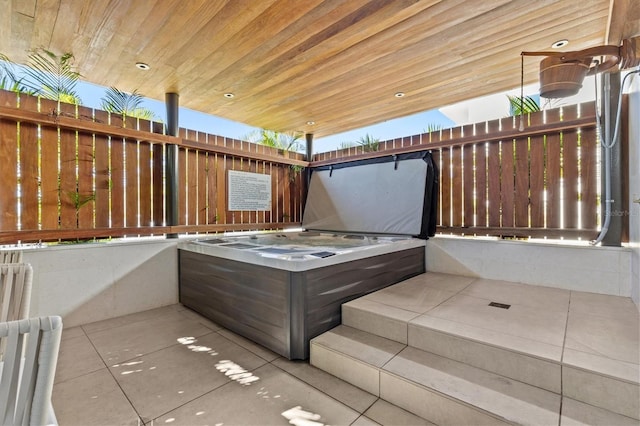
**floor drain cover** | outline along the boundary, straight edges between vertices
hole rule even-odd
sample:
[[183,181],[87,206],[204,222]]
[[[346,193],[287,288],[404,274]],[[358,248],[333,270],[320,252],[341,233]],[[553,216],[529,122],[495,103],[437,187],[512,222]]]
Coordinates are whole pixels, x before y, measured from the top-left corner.
[[511,305],[507,304],[500,303],[496,302],[491,302],[490,301],[489,306],[494,307],[505,309],[509,309]]

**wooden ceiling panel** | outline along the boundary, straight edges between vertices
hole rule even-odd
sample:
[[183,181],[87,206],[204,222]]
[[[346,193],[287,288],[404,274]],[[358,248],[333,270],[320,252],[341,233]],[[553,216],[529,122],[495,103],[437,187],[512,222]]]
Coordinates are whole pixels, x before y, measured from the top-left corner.
[[[133,0],[0,0],[0,51],[19,63],[26,60],[28,49],[44,47],[58,53],[72,52],[83,78],[94,83],[140,93],[162,101],[167,92],[179,92],[182,106],[263,128],[311,132],[320,137],[432,109],[468,99],[515,88],[520,83],[520,52],[524,50],[547,50],[552,42],[562,38],[570,39],[570,51],[618,41],[638,34],[640,8],[635,0],[486,0],[482,1],[460,0]],[[538,77],[538,58],[525,58],[525,82],[535,82]],[[149,63],[151,70],[144,72],[134,67],[136,62]],[[392,96],[398,90],[407,93],[403,99]],[[221,95],[232,91],[236,96],[230,100]],[[316,121],[316,126],[305,125],[308,120]]]

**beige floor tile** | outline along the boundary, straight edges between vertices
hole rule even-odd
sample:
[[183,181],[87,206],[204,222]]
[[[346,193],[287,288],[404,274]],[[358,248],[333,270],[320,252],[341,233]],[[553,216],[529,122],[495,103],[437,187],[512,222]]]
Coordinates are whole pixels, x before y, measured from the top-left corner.
[[435,426],[434,424],[428,421],[390,403],[381,399],[379,399],[363,414],[373,421],[381,425],[410,426]]
[[580,369],[565,365],[562,370],[563,392],[563,396],[590,404],[629,417],[640,419],[640,387],[637,382],[633,383],[616,379]]
[[73,426],[133,425],[137,426],[141,424],[139,417],[107,369],[106,368],[54,385],[52,399],[56,416],[59,424]]
[[565,348],[563,354],[562,362],[564,366],[576,367],[586,371],[592,371],[605,376],[635,384],[640,384],[640,365],[637,363],[632,363],[618,360],[587,352],[575,350],[570,348]]
[[272,425],[303,424],[305,419],[325,424],[338,425],[349,425],[359,417],[359,413],[305,383],[270,365],[266,365],[253,372],[261,380],[245,386],[233,381],[155,420],[154,424],[189,425],[213,425],[217,424],[232,425]]
[[244,348],[250,351],[256,355],[267,361],[271,361],[281,356],[267,348],[241,336],[229,330],[223,328],[223,329],[218,330],[218,333],[227,339]]
[[63,329],[61,339],[62,340],[73,338],[81,336],[87,336],[82,328],[83,327],[78,326],[69,328],[65,328],[63,323]]
[[88,334],[89,338],[102,358],[108,366],[118,363],[173,345],[179,338],[192,337],[198,337],[212,332],[210,329],[199,323],[190,319],[186,319],[182,316],[176,313],[177,317],[170,315],[160,318],[149,319],[94,332]]
[[413,281],[409,280],[370,294],[364,297],[365,299],[409,311],[420,313],[424,313],[454,296],[455,292],[427,286],[423,281]]
[[601,316],[612,318],[628,318],[629,321],[635,321],[637,325],[640,315],[637,308],[631,298],[617,296],[573,291],[571,295],[570,313],[586,314],[590,315]]
[[356,419],[357,420],[350,425],[352,426],[381,426],[380,424],[363,415],[362,415]]
[[425,314],[412,320],[409,325],[409,343],[416,341],[416,337],[420,337],[420,332],[417,328],[431,329],[443,333],[484,344],[506,349],[557,363],[561,363],[563,346],[544,343],[530,338],[511,334],[507,334],[502,331],[496,331],[464,322],[459,322],[455,320],[444,319]]
[[310,365],[307,361],[291,361],[281,357],[272,362],[272,364],[321,391],[332,397],[360,413],[362,413],[373,404],[377,397],[315,367]]
[[565,397],[563,400],[561,422],[561,426],[605,425],[618,426],[638,426],[638,420],[627,417]]
[[640,364],[640,324],[630,315],[612,316],[598,316],[590,314],[570,312],[567,327],[565,348],[584,352],[599,356],[623,361],[636,364]]
[[392,306],[364,298],[359,298],[342,305],[342,324],[354,328],[392,340],[405,344],[407,343],[407,325],[409,321],[419,315],[418,313],[405,310]]
[[382,366],[403,349],[405,345],[358,330],[350,327],[342,326],[338,326],[330,331],[313,339],[312,341],[331,350],[344,354],[352,358],[361,360],[373,366],[378,367]]
[[87,337],[83,333],[76,337],[65,338],[61,341],[56,369],[55,383],[57,383],[87,374],[106,367],[103,361]]
[[214,331],[221,329],[222,327],[207,318],[192,310],[181,305],[182,309],[176,309],[178,313],[182,315],[186,318],[194,320],[207,327]]
[[[182,340],[169,347],[138,358],[111,366],[110,370],[142,418],[147,421],[164,414],[234,379],[234,374],[250,376],[250,372],[267,362],[249,351],[233,343],[213,331],[212,333],[193,339]],[[237,371],[230,373],[226,366],[233,362]]]
[[[467,338],[461,332],[466,331],[457,323],[453,323],[456,327],[445,332],[436,330],[432,328],[419,326],[416,322],[409,325],[409,345],[425,351],[461,362],[557,393],[561,393],[561,382],[560,378],[561,366],[560,358],[561,354],[561,347],[551,347],[548,355],[555,355],[555,361],[550,361],[539,357],[547,345],[543,345],[538,342],[526,341],[510,337],[506,339],[500,335],[501,341],[496,342],[489,333],[484,332],[482,342]],[[434,320],[434,318],[423,316],[422,320]],[[477,329],[471,334],[477,337]],[[533,351],[536,356],[527,355]]]
[[438,290],[449,291],[457,293],[464,289],[473,282],[477,278],[433,272],[427,272],[405,281],[406,282],[416,282]]
[[491,299],[459,294],[430,311],[426,315],[470,325],[480,329],[488,330],[510,336],[522,337],[530,340],[562,347],[563,343],[567,316],[567,312],[558,310],[543,310],[524,304],[520,304],[506,297],[495,301],[500,303],[511,304],[510,309],[505,309],[489,306]]
[[373,395],[377,397],[380,395],[380,375],[379,368],[368,363],[322,345],[312,342],[310,348],[310,361],[312,365]]
[[477,279],[460,293],[467,295],[481,298],[500,303],[525,306],[545,312],[552,311],[560,311],[566,313],[569,307],[570,292],[567,290],[502,281],[497,280]]
[[82,325],[83,330],[88,334],[112,328],[130,324],[135,322],[144,321],[152,319],[166,318],[168,314],[176,317],[180,305],[170,305],[168,306],[162,307],[113,318]]
[[461,426],[492,426],[507,425],[507,422],[502,422],[495,417],[479,411],[468,405],[460,403],[437,392],[434,392],[388,372],[382,371],[380,377],[381,397],[399,407],[412,412],[437,424]]
[[[529,386],[446,358],[408,347],[383,367],[381,374],[381,397],[385,398],[393,390],[385,389],[383,378],[387,372],[431,392],[435,391],[466,404],[517,424],[533,424],[533,419],[540,424],[558,424],[560,404],[560,396],[533,386]],[[395,395],[392,403],[402,395]]]

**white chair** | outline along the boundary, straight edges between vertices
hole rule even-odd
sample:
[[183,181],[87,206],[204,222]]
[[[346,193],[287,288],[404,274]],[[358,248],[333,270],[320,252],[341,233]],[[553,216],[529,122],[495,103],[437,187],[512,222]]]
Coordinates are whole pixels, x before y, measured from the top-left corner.
[[3,251],[0,251],[0,263],[22,263],[23,252],[20,250],[7,250]]
[[31,265],[25,263],[13,264],[0,264],[0,322],[4,322],[28,318],[32,283],[32,269]]
[[0,425],[57,425],[51,399],[62,329],[62,319],[58,316],[52,316],[0,323],[0,338],[7,341],[2,358],[0,380]]

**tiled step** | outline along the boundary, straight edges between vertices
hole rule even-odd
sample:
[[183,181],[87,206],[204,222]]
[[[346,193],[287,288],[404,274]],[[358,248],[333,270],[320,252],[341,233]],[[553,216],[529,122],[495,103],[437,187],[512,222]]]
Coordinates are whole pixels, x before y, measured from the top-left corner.
[[[342,305],[343,324],[354,328],[556,393],[632,418],[640,419],[639,319],[637,310],[631,299],[513,283],[431,273],[427,273]],[[490,306],[497,301],[498,307]]]
[[561,422],[561,426],[605,425],[626,426],[638,426],[639,420],[628,417],[597,407],[592,406],[582,402],[571,399],[572,398],[563,397]]
[[[557,393],[561,393],[561,367],[562,347],[569,300],[569,291],[433,273],[427,273],[344,304],[342,308],[343,324],[448,358]],[[508,309],[490,306],[491,301],[507,305]]]
[[381,397],[387,401],[419,416],[440,425],[517,423],[522,424],[559,424],[560,395],[477,368],[358,330],[343,325],[311,340],[311,364]]
[[398,353],[406,347],[402,344],[349,327],[341,325],[311,340],[310,347],[310,363],[319,368],[375,395],[380,396],[380,383],[379,372],[380,368],[392,359]]

